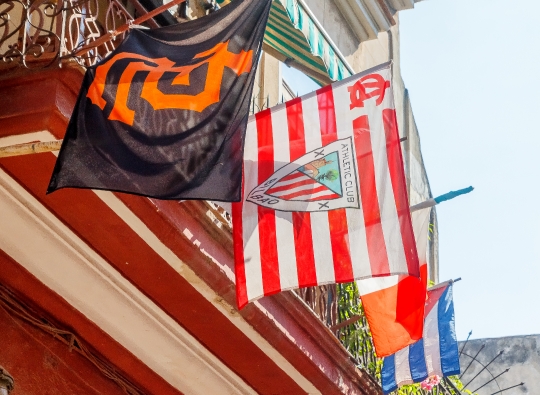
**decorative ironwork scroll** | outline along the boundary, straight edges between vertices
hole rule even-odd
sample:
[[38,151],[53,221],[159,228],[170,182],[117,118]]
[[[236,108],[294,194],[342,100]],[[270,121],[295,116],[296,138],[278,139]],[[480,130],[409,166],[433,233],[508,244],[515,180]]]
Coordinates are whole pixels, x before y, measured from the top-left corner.
[[0,0],[0,60],[6,64],[21,65],[27,68],[42,67],[56,63],[65,58],[72,58],[78,61],[81,65],[89,66],[94,64],[108,54],[122,41],[124,34],[119,35],[114,40],[88,52],[83,58],[75,56],[76,51],[107,32],[115,30],[118,26],[126,24],[134,18],[122,0]]

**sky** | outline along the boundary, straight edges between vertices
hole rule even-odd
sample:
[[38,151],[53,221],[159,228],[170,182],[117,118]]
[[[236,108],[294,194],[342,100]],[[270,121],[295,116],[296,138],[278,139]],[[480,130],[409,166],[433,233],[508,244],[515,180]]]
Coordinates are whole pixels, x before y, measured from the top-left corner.
[[[540,13],[540,1],[533,0],[427,0],[416,4],[415,9],[400,12],[401,72],[410,95],[416,122],[420,133],[423,157],[434,196],[473,185],[475,189],[472,193],[437,206],[439,225],[440,280],[463,278],[454,286],[454,303],[458,340],[464,340],[472,329],[472,339],[535,334],[540,334],[540,212],[537,201],[540,196],[540,130],[537,118],[540,114],[540,31],[537,20]],[[316,85],[308,83],[302,85],[293,71],[283,66],[283,74],[287,81],[293,80],[293,90],[303,93],[311,90]]]

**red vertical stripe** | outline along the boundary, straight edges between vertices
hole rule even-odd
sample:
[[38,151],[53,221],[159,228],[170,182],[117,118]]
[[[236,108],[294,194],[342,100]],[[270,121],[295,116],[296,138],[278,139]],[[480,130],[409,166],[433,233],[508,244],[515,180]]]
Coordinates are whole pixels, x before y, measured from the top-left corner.
[[306,153],[305,134],[304,126],[302,102],[301,98],[296,98],[286,103],[287,121],[288,124],[290,155],[291,162],[301,157]]
[[349,246],[349,241],[347,217],[345,209],[336,209],[328,212],[330,228],[332,250],[334,265],[334,269],[336,282],[350,282],[354,280],[351,256]]
[[[293,223],[296,261],[299,287],[317,286],[317,280],[312,236],[311,219],[310,213],[306,212],[292,212]],[[303,118],[302,101],[299,97],[286,103],[287,119],[289,136],[290,156],[291,162],[306,154],[305,135]]]
[[[275,211],[266,207],[258,206],[259,238],[263,286],[264,294],[269,295],[281,291],[278,257]],[[269,178],[274,172],[274,147],[272,123],[271,111],[269,109],[256,114],[256,121],[258,141],[258,183],[261,184]]]
[[323,147],[324,146],[337,140],[337,131],[335,110],[333,92],[332,86],[329,85],[317,91],[317,95],[319,114],[321,133]]
[[[330,226],[330,232],[335,278],[336,282],[350,282],[354,279],[349,243],[347,216],[345,209],[332,210],[328,212],[328,219]],[[337,140],[338,135],[333,92],[332,86],[329,85],[317,91],[317,95],[319,114],[322,142],[323,146],[331,143]]]
[[388,164],[400,226],[400,228],[409,274],[419,277],[419,264],[411,218],[410,214],[406,183],[404,175],[404,171],[395,110],[389,109],[383,110],[383,117],[386,141]]
[[390,273],[390,269],[388,259],[387,252],[382,229],[375,177],[375,172],[370,133],[369,121],[367,116],[361,116],[353,121],[354,137],[354,141],[357,158],[357,163],[359,171],[360,191],[366,231],[367,244],[372,274],[374,276],[386,275]]

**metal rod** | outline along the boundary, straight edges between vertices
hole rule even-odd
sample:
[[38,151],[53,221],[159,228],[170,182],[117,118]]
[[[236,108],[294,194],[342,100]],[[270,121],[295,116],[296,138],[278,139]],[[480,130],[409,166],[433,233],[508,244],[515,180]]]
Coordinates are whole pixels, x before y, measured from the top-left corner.
[[56,140],[58,141],[42,142],[38,142],[22,144],[4,147],[0,147],[0,158],[16,156],[39,153],[45,152],[58,151],[60,148],[63,140]]
[[488,366],[500,356],[503,354],[503,351],[502,351],[496,356],[475,375],[464,387],[466,387],[477,377],[485,370],[486,370]]
[[[135,0],[131,1],[128,1],[134,6],[135,12],[136,12],[140,15],[142,15],[148,12],[140,2],[139,0]],[[153,19],[148,19],[146,23],[151,29],[160,27],[160,25]]]
[[437,387],[441,393],[441,389],[442,391],[442,393],[446,395],[451,395],[451,394],[440,382]]
[[507,388],[493,393],[490,395],[494,395],[502,392],[516,387],[523,386],[525,383],[522,382],[522,383]]
[[480,387],[473,391],[471,392],[475,393],[480,389],[484,387],[490,383],[495,380],[499,377],[506,373],[511,369],[507,368],[506,370],[502,372],[498,375],[494,377],[490,380],[484,384]]
[[459,357],[457,358],[460,358],[469,340],[471,335],[472,335],[472,329],[469,333],[467,338],[459,354]]
[[118,35],[128,30],[131,25],[138,25],[145,22],[150,19],[174,6],[187,0],[172,0],[172,1],[157,8],[128,23],[123,25],[119,27],[115,30],[111,32],[106,33],[95,40],[84,46],[75,52],[74,55],[79,56],[84,55],[92,49],[109,41],[113,39]]
[[355,315],[350,318],[338,324],[331,327],[330,329],[334,332],[342,328],[352,324],[355,323],[361,319],[362,319],[362,316],[356,315]]
[[446,377],[445,376],[444,380],[447,384],[448,385],[455,391],[459,394],[461,394],[461,391],[457,389],[455,385]]
[[478,354],[482,351],[485,346],[485,344],[481,346],[481,347],[476,354],[472,359],[467,367],[459,377],[461,379],[463,376],[467,371],[471,365],[473,361],[475,361]]

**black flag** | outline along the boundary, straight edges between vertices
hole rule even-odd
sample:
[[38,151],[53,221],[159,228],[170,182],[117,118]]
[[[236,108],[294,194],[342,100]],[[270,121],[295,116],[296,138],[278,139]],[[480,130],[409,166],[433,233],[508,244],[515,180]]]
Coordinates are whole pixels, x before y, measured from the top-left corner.
[[151,30],[132,29],[125,40],[107,59],[88,69],[56,163],[47,193],[66,187],[88,188],[124,192],[163,199],[203,199],[223,201],[239,201],[242,180],[243,144],[255,73],[272,0],[238,0],[220,10],[202,18],[184,23]]

